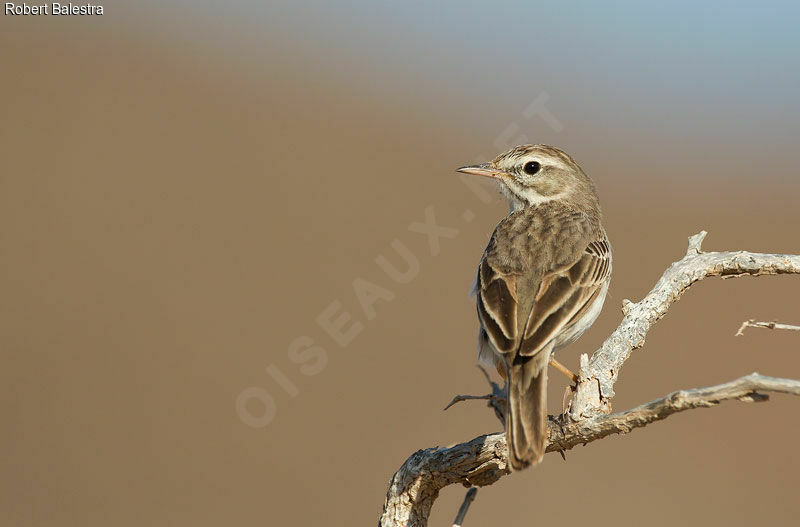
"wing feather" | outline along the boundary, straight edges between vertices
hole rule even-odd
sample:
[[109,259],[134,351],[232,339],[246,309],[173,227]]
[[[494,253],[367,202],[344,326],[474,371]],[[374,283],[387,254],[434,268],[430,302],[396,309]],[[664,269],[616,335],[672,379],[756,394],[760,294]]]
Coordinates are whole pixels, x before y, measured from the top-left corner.
[[541,286],[523,334],[523,340],[520,346],[519,355],[531,356],[537,353],[566,329],[579,322],[597,298],[607,280],[610,270],[611,253],[609,245],[606,239],[591,241],[577,260],[569,268],[546,275],[541,282]]
[[[518,286],[519,273],[495,268],[485,258],[481,263],[476,284],[478,311],[490,341],[500,353],[513,355],[508,359],[526,360],[543,349],[560,334],[582,318],[597,298],[607,280],[611,267],[611,256],[609,243],[604,237],[590,242],[574,261],[562,268],[546,272],[539,281],[539,285],[533,300],[529,305],[520,305]],[[521,309],[530,309],[527,317],[517,317]],[[519,324],[518,319],[525,321]]]

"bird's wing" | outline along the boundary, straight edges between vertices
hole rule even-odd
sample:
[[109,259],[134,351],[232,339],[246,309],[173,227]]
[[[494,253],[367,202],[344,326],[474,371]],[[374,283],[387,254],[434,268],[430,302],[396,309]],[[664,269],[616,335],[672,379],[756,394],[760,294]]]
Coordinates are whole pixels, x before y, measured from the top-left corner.
[[483,258],[480,264],[477,276],[476,285],[477,306],[480,319],[490,341],[498,352],[505,354],[513,352],[519,340],[518,317],[519,302],[517,292],[517,279],[521,274],[504,270],[492,265],[488,258]]
[[600,294],[611,270],[611,260],[610,245],[604,237],[590,242],[577,260],[568,267],[548,273],[544,276],[527,320],[518,352],[522,356],[531,356],[536,354],[560,333],[580,321]]
[[[524,280],[523,273],[499,269],[487,258],[483,259],[479,269],[476,286],[478,311],[486,331],[494,347],[511,361],[520,356],[533,356],[541,350],[559,334],[580,320],[601,292],[611,270],[611,255],[609,243],[604,235],[591,240],[587,245],[564,265],[544,272],[541,277],[538,287],[533,289],[534,301],[520,297],[518,282]],[[521,309],[529,309],[527,316],[518,316]]]

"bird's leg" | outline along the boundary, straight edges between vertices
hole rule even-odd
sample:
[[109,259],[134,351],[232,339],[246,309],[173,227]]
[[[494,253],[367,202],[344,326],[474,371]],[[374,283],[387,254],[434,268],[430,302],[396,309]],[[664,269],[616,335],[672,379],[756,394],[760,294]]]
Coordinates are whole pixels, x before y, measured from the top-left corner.
[[577,385],[578,381],[578,376],[573,372],[565,366],[559,362],[551,355],[549,360],[549,364],[551,365],[560,372],[566,376],[574,383]]
[[576,391],[577,385],[579,380],[576,374],[560,363],[551,355],[549,359],[549,364],[569,378],[574,384],[566,387],[562,399],[562,416],[565,415],[570,395]]

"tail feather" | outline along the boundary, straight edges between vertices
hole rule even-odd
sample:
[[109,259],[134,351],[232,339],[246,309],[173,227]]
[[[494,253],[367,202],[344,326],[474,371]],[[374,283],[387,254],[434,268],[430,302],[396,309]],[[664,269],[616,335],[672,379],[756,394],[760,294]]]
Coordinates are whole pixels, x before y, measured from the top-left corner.
[[521,470],[531,465],[537,464],[543,459],[548,435],[547,430],[547,407],[546,403],[547,381],[547,365],[550,355],[549,350],[544,350],[523,363],[511,365],[509,369],[508,386],[508,401],[506,421],[506,433],[510,463],[513,470]]

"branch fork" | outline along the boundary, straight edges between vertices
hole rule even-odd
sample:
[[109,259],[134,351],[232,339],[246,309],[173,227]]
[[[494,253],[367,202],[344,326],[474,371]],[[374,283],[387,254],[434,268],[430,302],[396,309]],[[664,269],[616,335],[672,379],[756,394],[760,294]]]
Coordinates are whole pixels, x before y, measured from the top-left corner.
[[[800,274],[800,255],[752,253],[744,251],[732,252],[702,252],[702,243],[707,233],[702,231],[689,238],[686,254],[667,269],[647,295],[639,302],[623,301],[623,318],[619,326],[591,356],[581,355],[577,386],[570,405],[550,426],[547,452],[568,450],[579,444],[586,444],[614,434],[624,434],[682,411],[715,406],[726,400],[760,402],[768,400],[767,392],[782,393],[800,396],[800,380],[773,378],[754,373],[720,385],[678,391],[623,412],[611,413],[614,385],[625,362],[635,350],[643,346],[647,332],[664,316],[671,305],[695,282],[714,276],[725,278],[783,274]],[[448,485],[460,483],[468,487],[489,485],[510,472],[504,432],[484,435],[451,447],[421,450],[411,455],[394,475],[390,483],[379,527],[426,527],[429,513],[440,490]],[[493,393],[483,396],[456,396],[447,407],[464,400],[484,399],[502,422],[505,410],[505,393],[484,371]],[[798,326],[750,321],[743,323],[737,336],[747,327],[800,330]]]

